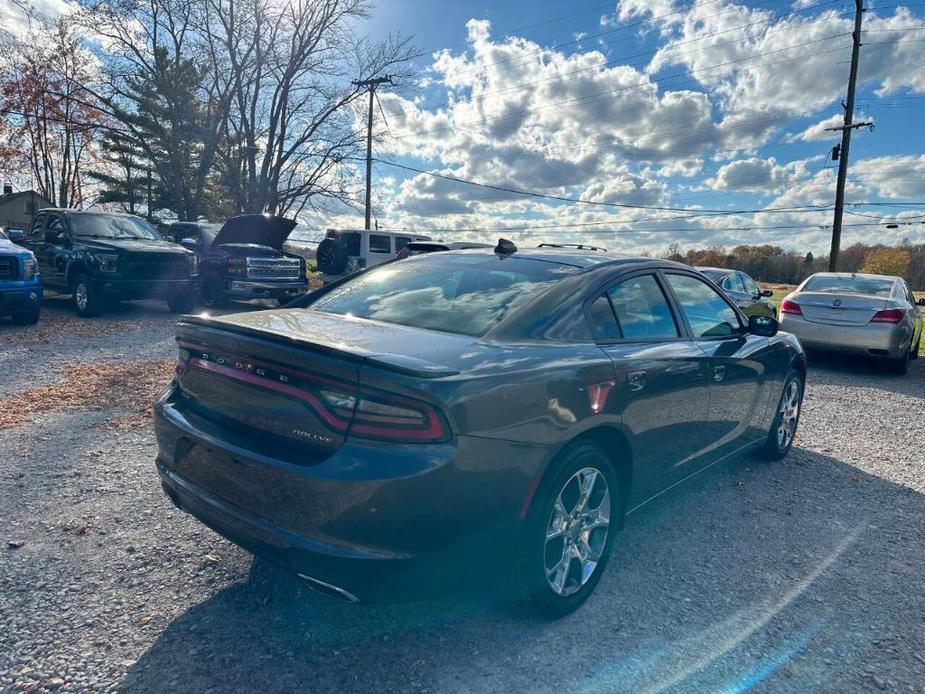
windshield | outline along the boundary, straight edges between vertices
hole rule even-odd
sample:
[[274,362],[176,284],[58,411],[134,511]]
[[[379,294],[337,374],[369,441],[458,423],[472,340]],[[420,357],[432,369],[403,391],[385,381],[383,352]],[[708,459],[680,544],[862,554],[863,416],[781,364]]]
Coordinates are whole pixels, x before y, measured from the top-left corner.
[[71,226],[75,236],[82,237],[117,239],[137,239],[158,240],[162,238],[152,225],[142,218],[128,215],[114,215],[102,213],[80,213],[70,215]]
[[851,293],[889,297],[895,281],[888,279],[854,276],[824,275],[818,275],[809,279],[804,287],[803,291],[834,293]]
[[513,257],[502,259],[492,254],[467,254],[433,253],[396,263],[389,263],[362,275],[334,290],[310,306],[315,310],[446,332],[478,336],[483,334],[512,309],[550,286],[563,277],[578,271],[575,267],[551,262]]
[[0,230],[0,240],[8,240],[8,237],[4,231]]

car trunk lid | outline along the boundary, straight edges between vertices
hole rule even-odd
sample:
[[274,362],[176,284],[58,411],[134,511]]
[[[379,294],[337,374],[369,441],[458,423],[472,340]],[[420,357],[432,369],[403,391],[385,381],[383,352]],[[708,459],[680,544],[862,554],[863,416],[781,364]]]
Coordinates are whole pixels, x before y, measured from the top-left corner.
[[818,292],[802,292],[792,299],[800,305],[804,319],[810,322],[833,325],[864,325],[868,324],[877,311],[893,306],[893,302],[882,297],[868,295],[848,293]]
[[274,445],[308,454],[308,460],[323,460],[342,446],[348,433],[359,427],[355,407],[363,407],[367,393],[361,398],[362,371],[373,368],[389,382],[389,373],[428,379],[455,374],[456,370],[431,356],[441,351],[455,352],[475,339],[301,309],[280,309],[218,317],[190,316],[179,324],[177,341],[181,350],[179,384],[188,409],[224,428],[248,434],[260,448]]

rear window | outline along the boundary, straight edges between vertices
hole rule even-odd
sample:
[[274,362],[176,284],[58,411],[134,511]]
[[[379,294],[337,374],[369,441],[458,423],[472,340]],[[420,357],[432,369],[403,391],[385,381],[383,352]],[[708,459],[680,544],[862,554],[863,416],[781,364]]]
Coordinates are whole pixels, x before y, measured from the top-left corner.
[[864,277],[850,276],[817,275],[808,280],[802,291],[841,293],[853,293],[886,297],[890,297],[894,283],[894,280]]
[[492,254],[480,255],[436,253],[423,255],[408,261],[387,264],[363,274],[325,295],[310,306],[314,310],[439,331],[477,336],[482,335],[514,308],[543,291],[563,277],[578,272],[576,267],[544,261],[513,257],[501,259]]

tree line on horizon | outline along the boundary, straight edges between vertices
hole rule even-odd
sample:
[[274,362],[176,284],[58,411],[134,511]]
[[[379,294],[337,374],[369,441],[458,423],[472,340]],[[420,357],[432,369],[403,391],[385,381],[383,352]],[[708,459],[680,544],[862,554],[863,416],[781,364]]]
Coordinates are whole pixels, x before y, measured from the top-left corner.
[[[813,273],[828,270],[828,255],[817,256],[810,252],[804,254],[774,245],[741,245],[728,250],[721,246],[684,250],[678,243],[672,243],[661,253],[661,257],[695,266],[731,268],[743,271],[761,282],[797,285]],[[881,244],[868,245],[859,242],[842,249],[838,257],[838,272],[868,272],[876,274],[894,275],[904,277],[914,291],[925,291],[925,243],[913,244],[907,239],[897,246],[888,246]]]

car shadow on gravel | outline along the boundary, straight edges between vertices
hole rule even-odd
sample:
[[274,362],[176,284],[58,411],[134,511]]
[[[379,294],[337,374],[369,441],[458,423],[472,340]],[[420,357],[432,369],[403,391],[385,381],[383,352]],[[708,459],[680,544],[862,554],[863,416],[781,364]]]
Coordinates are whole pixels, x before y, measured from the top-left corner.
[[577,613],[551,623],[518,616],[492,605],[452,600],[385,606],[343,604],[315,595],[297,579],[258,560],[238,582],[211,595],[173,620],[130,670],[122,684],[125,691],[290,691],[298,689],[320,691],[742,691],[762,683],[773,691],[915,689],[925,680],[925,626],[920,618],[925,604],[921,567],[925,564],[925,496],[862,471],[832,457],[796,449],[784,462],[771,464],[749,459],[717,465],[633,513],[615,546],[615,556],[594,597]]

